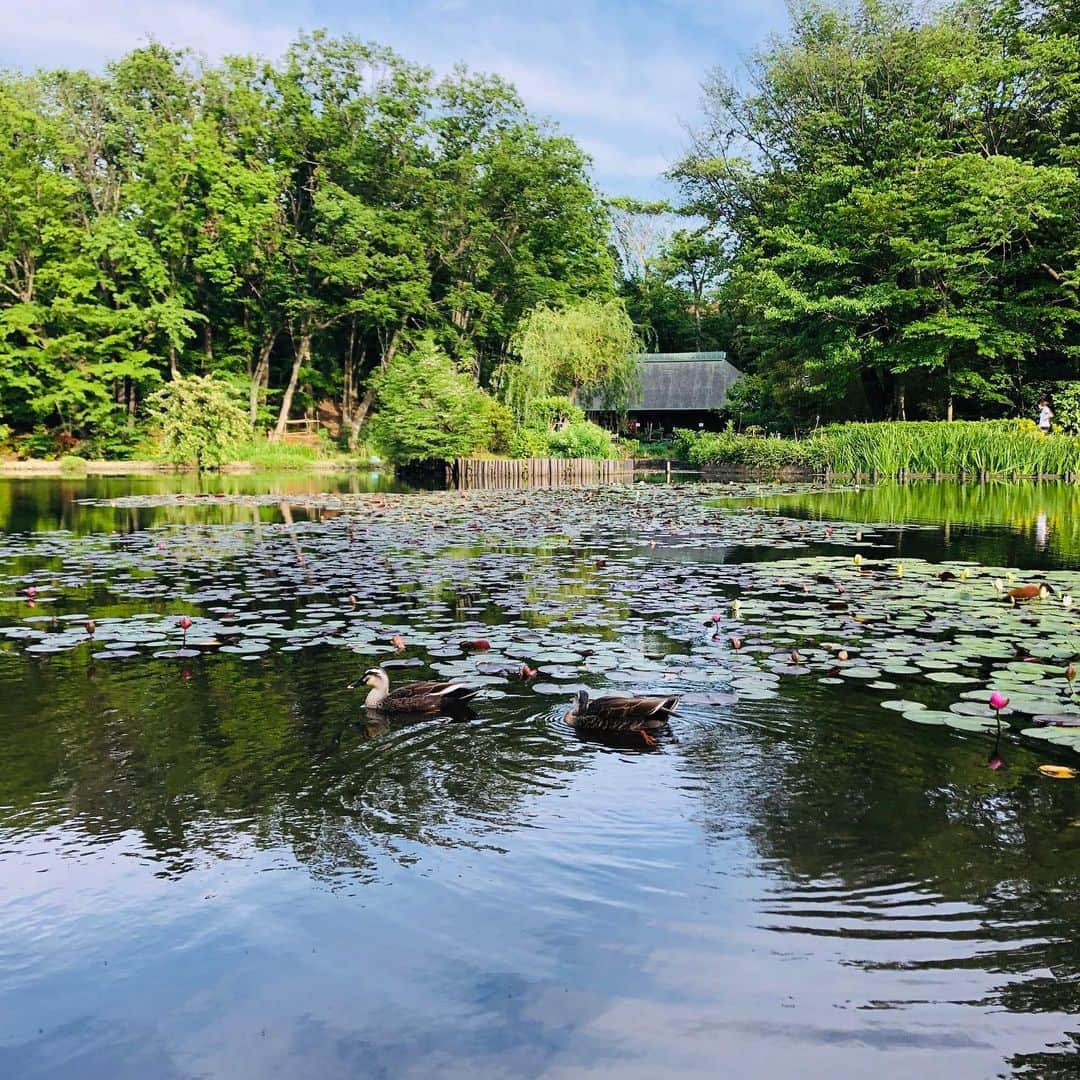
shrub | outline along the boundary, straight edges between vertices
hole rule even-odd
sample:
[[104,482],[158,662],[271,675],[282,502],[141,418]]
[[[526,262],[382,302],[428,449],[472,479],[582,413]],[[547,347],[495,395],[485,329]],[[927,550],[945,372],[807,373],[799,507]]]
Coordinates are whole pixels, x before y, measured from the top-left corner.
[[426,337],[411,350],[399,352],[376,380],[376,411],[369,428],[378,447],[393,461],[405,463],[431,459],[446,460],[469,455],[484,449],[504,438],[509,442],[509,421],[506,411],[475,385],[471,376],[459,370],[448,355]]
[[166,460],[179,464],[195,463],[196,469],[217,468],[234,458],[239,445],[250,436],[249,416],[234,396],[231,386],[212,376],[189,376],[170,381],[147,400],[152,414],[161,429],[161,454]]
[[87,464],[86,460],[80,457],[68,454],[61,457],[59,463],[60,471],[67,475],[75,475],[79,476],[86,475],[87,471]]
[[789,468],[810,469],[817,465],[816,448],[812,444],[795,440],[737,434],[730,422],[723,432],[698,432],[682,429],[675,432],[673,447],[678,457],[698,467],[707,468],[734,467],[773,471]]
[[587,420],[582,420],[565,426],[548,434],[549,456],[564,458],[612,458],[620,456],[616,451],[613,437],[610,432]]

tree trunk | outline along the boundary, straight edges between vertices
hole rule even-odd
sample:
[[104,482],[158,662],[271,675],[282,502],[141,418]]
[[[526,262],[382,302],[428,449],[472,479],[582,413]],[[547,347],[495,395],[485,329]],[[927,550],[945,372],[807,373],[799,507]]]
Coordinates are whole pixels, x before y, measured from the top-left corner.
[[[356,407],[351,418],[351,427],[349,441],[350,449],[355,449],[358,438],[359,429],[366,419],[373,405],[376,394],[374,387],[369,385]],[[379,369],[383,370],[388,366],[396,352],[400,339],[400,331],[395,329],[380,358]]]
[[180,378],[180,374],[175,346],[171,340],[168,346],[169,368],[170,380],[175,381]]
[[294,359],[289,380],[282,399],[278,419],[273,432],[273,439],[278,442],[283,438],[289,416],[301,369],[310,359],[311,353],[312,333],[308,322],[303,322],[298,334],[293,334],[294,348]]
[[954,418],[954,401],[953,396],[950,392],[947,402],[947,421],[952,422]]
[[258,416],[258,409],[263,389],[268,379],[270,359],[279,331],[275,329],[268,332],[261,344],[258,359],[251,376],[251,381],[249,405],[250,411],[250,422],[254,429]]
[[906,421],[906,388],[904,382],[900,381],[897,387],[897,416],[899,420]]
[[355,350],[356,322],[354,318],[350,324],[349,338],[343,360],[343,376],[341,409],[342,425],[349,425],[348,441],[351,448],[355,443],[354,425],[352,419],[355,396]]

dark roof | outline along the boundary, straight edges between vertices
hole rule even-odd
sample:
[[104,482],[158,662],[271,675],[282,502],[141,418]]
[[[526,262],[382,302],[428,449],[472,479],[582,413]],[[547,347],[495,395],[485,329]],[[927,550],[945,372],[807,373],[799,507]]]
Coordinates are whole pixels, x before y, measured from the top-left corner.
[[[641,390],[636,400],[629,405],[627,412],[704,411],[716,409],[724,405],[728,388],[741,376],[741,372],[728,362],[724,352],[701,352],[697,353],[655,353],[641,355]],[[599,402],[595,400],[585,408],[600,409]]]

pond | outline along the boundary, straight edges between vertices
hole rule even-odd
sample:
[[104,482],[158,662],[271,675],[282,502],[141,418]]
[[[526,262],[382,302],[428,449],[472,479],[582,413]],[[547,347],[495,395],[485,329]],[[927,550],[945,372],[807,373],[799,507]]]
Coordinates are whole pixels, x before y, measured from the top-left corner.
[[[1080,765],[1080,714],[1065,667],[1080,650],[1080,558],[1074,488],[1043,485],[933,486],[836,491],[747,485],[643,484],[584,490],[407,493],[379,477],[0,481],[0,971],[0,1076],[18,1078],[657,1077],[1074,1076],[1080,1061],[1080,783],[1038,771]],[[681,707],[657,746],[580,739],[562,718],[578,689],[682,693]],[[350,681],[384,663],[394,683],[459,676],[483,688],[471,720],[368,718]],[[1009,602],[1008,589],[1045,580],[1056,590],[1044,599]],[[994,688],[1009,698],[999,727],[986,699]]]

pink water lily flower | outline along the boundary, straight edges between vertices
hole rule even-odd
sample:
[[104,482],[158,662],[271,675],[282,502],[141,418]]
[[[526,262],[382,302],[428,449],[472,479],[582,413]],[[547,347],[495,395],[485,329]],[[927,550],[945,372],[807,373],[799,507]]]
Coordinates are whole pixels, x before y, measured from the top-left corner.
[[996,711],[1000,711],[1009,705],[1009,699],[999,691],[993,691],[990,696],[989,701],[989,706]]

